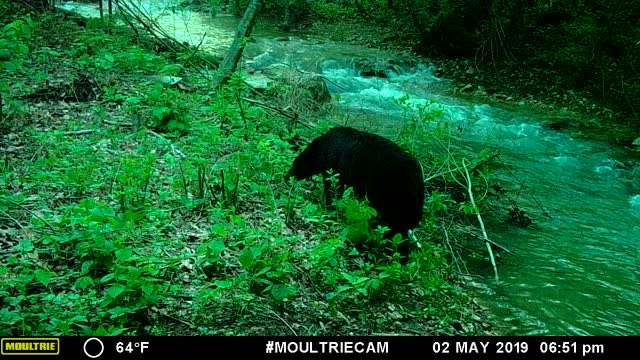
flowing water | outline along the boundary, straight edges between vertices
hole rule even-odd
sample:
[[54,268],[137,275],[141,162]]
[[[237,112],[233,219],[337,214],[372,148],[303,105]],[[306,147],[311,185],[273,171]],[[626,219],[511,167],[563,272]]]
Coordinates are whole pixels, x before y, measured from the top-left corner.
[[[278,34],[257,28],[252,35],[256,41],[247,47],[245,54],[258,67],[276,63],[286,63],[304,70],[320,72],[326,77],[328,86],[341,111],[388,124],[400,123],[406,119],[405,110],[394,100],[408,95],[408,104],[414,107],[435,102],[445,113],[445,120],[460,127],[459,144],[479,151],[488,143],[499,151],[511,170],[497,175],[502,184],[514,194],[521,186],[516,179],[524,181],[526,186],[517,203],[530,214],[536,226],[525,228],[509,226],[498,221],[487,223],[487,230],[493,240],[506,246],[514,252],[507,263],[500,264],[501,286],[495,286],[490,267],[486,269],[483,283],[472,289],[491,313],[502,335],[640,335],[640,189],[624,182],[632,178],[628,163],[634,158],[631,152],[600,142],[575,139],[568,134],[544,129],[531,111],[504,109],[453,97],[447,80],[436,78],[429,67],[422,65],[389,74],[389,78],[363,77],[353,67],[353,58],[389,58],[385,52],[334,43],[321,38],[292,38],[288,41],[275,41]],[[165,12],[160,21],[177,38],[197,44],[204,35],[203,47],[222,54],[233,38],[237,19],[226,16],[212,17],[183,10]],[[95,7],[66,2],[61,6],[93,16],[97,14]],[[148,2],[144,6],[159,15],[162,2]]]

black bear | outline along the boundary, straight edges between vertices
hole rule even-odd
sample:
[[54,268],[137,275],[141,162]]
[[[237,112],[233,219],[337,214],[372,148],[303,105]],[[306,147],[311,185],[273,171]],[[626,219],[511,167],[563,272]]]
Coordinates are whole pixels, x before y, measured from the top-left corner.
[[[338,174],[338,182],[341,190],[346,186],[353,187],[355,195],[362,198],[366,195],[371,205],[377,212],[381,220],[391,229],[391,236],[400,233],[405,239],[408,231],[417,227],[422,218],[425,193],[424,181],[422,168],[418,161],[395,143],[382,136],[339,125],[313,140],[296,158],[286,176],[288,178],[292,176],[300,180],[322,173],[324,180],[324,193],[327,204],[331,204],[330,187],[327,171],[331,169]],[[408,249],[405,244],[399,252],[406,257]]]

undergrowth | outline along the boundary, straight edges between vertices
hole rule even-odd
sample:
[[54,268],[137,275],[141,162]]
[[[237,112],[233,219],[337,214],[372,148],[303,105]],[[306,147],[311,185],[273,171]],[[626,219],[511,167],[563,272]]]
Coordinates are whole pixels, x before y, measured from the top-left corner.
[[[394,253],[395,243],[383,243],[380,229],[371,224],[376,211],[347,193],[334,211],[323,208],[319,181],[294,184],[282,179],[296,154],[291,141],[295,135],[284,132],[281,118],[237,99],[249,93],[237,75],[224,90],[212,91],[198,72],[177,65],[174,57],[142,48],[126,30],[114,27],[109,35],[98,22],[83,28],[59,15],[45,14],[22,19],[30,27],[3,37],[14,66],[6,65],[0,77],[2,96],[9,111],[4,112],[5,135],[0,146],[6,149],[0,168],[0,335],[275,335],[333,335],[390,333],[423,334],[476,334],[484,331],[476,314],[476,307],[460,286],[440,231],[443,219],[464,219],[464,200],[454,201],[449,193],[434,188],[426,205],[426,215],[419,233],[422,247],[415,251],[409,264],[399,265]],[[428,111],[408,124],[402,137],[403,145],[415,144],[426,134],[444,139],[446,132],[428,127],[434,115]],[[153,76],[167,72],[187,78],[196,91],[185,91],[154,80]],[[84,82],[74,82],[81,70],[89,75]],[[373,240],[363,250],[361,239]],[[83,90],[89,97],[80,99],[77,90]],[[61,96],[72,89],[75,96]]]

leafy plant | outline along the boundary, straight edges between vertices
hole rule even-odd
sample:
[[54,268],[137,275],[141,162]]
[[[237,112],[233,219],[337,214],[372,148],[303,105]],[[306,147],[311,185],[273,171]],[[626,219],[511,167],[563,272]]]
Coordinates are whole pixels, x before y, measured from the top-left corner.
[[0,62],[5,70],[11,72],[16,71],[22,67],[26,57],[29,53],[28,41],[32,38],[32,30],[35,24],[30,17],[26,16],[20,19],[15,20],[3,27],[0,33]]
[[191,119],[188,103],[181,99],[180,93],[172,89],[166,87],[161,84],[156,84],[150,91],[147,97],[147,102],[151,108],[150,115],[150,127],[156,131],[163,133],[167,133],[184,135],[189,130]]

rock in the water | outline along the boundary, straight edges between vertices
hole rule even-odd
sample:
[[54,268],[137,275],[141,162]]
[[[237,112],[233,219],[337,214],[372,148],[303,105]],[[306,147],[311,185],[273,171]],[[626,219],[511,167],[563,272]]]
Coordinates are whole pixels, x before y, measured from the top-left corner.
[[260,72],[256,72],[254,73],[249,75],[245,82],[248,85],[252,88],[258,90],[263,90],[267,89],[272,80]]
[[472,84],[468,84],[466,85],[459,90],[460,92],[464,92],[471,91],[473,90],[473,86]]

